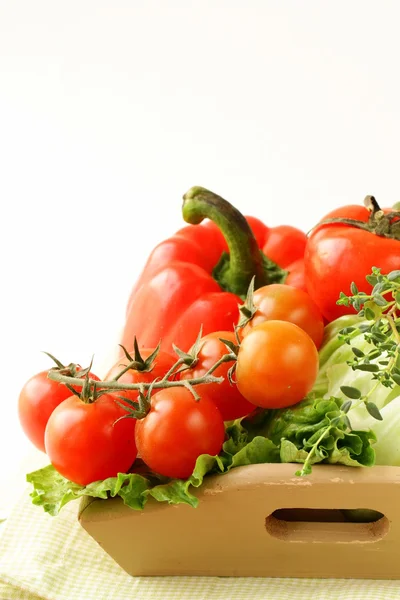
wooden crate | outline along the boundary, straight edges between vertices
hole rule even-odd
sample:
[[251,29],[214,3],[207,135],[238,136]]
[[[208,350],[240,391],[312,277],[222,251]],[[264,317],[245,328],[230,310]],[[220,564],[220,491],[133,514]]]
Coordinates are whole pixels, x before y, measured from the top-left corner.
[[[400,579],[400,467],[355,468],[324,465],[314,466],[312,475],[300,478],[293,475],[298,467],[293,464],[260,464],[237,468],[222,476],[210,476],[196,493],[200,503],[195,509],[187,505],[170,505],[150,500],[143,511],[135,511],[125,506],[120,498],[105,500],[83,499],[79,516],[80,524],[120,566],[133,576],[191,575],[202,576],[231,576]],[[347,522],[344,510],[363,508],[379,511],[383,515],[373,522]]]

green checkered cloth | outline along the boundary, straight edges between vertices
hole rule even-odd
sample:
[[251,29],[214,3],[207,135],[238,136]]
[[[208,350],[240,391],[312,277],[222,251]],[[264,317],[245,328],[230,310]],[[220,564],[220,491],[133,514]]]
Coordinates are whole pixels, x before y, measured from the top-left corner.
[[58,517],[51,517],[32,504],[26,491],[0,529],[0,599],[5,600],[143,600],[244,600],[331,600],[398,600],[400,596],[400,582],[392,581],[246,578],[190,577],[131,577],[118,566],[81,527],[77,520],[78,502],[73,502],[65,506]]

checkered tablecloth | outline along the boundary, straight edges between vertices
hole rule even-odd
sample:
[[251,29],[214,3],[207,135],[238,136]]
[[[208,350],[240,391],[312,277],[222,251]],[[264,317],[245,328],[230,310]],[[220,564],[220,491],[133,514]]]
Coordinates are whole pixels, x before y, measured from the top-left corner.
[[286,579],[193,577],[164,577],[154,578],[129,576],[114,562],[80,526],[77,520],[78,502],[65,506],[58,517],[50,517],[39,508],[31,505],[28,489],[15,505],[10,515],[0,528],[0,599],[5,600],[141,600],[238,600],[323,600],[400,600],[400,582],[392,581]]

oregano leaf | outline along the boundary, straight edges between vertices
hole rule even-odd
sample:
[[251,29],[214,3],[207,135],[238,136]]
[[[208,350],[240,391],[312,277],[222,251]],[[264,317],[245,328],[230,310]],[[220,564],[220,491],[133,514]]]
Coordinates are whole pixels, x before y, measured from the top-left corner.
[[351,293],[355,296],[358,294],[358,288],[355,282],[352,282],[350,286]]
[[374,364],[357,364],[359,365],[355,365],[354,368],[355,369],[363,371],[376,373],[377,372],[380,370],[378,365]]
[[349,401],[344,402],[341,407],[342,412],[347,413],[348,413],[352,405],[352,401],[351,400],[347,400]]
[[363,351],[358,348],[354,347],[352,347],[352,352],[359,358],[361,358],[365,356]]
[[368,412],[374,419],[382,421],[384,419],[383,418],[376,404],[370,401],[368,401],[364,403]]
[[391,372],[391,377],[396,384],[399,385],[400,385],[400,375],[396,373]]
[[361,398],[361,394],[360,390],[354,387],[350,386],[341,386],[340,389],[345,396],[352,399],[357,399]]
[[396,279],[400,278],[400,270],[393,270],[395,271],[391,271],[387,276],[387,278],[389,281],[393,281]]
[[365,318],[368,320],[374,320],[375,318],[375,314],[371,308],[370,307],[366,307],[365,310]]

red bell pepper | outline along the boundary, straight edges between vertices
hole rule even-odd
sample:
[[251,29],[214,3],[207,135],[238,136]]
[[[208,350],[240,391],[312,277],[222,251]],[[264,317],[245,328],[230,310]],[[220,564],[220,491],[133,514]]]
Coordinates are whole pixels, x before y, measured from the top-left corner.
[[[128,349],[132,349],[135,335],[141,347],[154,347],[161,341],[161,349],[170,350],[172,343],[186,351],[191,347],[202,327],[203,335],[219,330],[232,330],[238,319],[238,307],[246,293],[251,280],[255,275],[255,288],[271,283],[283,282],[288,272],[266,257],[261,249],[268,245],[268,240],[276,228],[270,229],[254,217],[246,218],[227,201],[204,188],[194,187],[185,194],[182,211],[184,220],[192,224],[178,231],[175,235],[159,244],[152,252],[143,271],[131,293],[121,344]],[[279,256],[279,245],[287,264],[303,256],[306,242],[305,234],[296,229],[290,257],[284,239],[294,235],[286,231],[281,234],[281,244],[272,236],[271,247],[274,251],[274,256]]]

